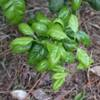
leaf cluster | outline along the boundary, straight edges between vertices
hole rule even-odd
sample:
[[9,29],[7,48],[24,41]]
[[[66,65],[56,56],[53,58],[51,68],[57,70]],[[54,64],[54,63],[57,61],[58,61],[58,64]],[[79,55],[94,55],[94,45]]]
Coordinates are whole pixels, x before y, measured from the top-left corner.
[[77,69],[83,70],[88,69],[93,62],[91,58],[92,57],[89,57],[85,49],[80,48],[80,45],[83,45],[85,47],[89,46],[91,42],[90,38],[88,34],[84,32],[79,30],[79,25],[77,16],[70,12],[69,8],[68,8],[64,6],[58,13],[55,18],[51,19],[47,18],[42,12],[37,12],[35,15],[34,19],[26,23],[21,23],[18,25],[18,29],[19,31],[23,36],[17,38],[11,42],[10,47],[12,51],[13,52],[17,54],[26,53],[27,55],[28,65],[29,63],[32,67],[32,68],[41,73],[46,72],[50,72],[52,75],[52,79],[53,83],[52,84],[53,90],[57,91],[63,85],[65,81],[66,76],[68,76],[68,69],[67,69],[63,66],[65,62],[66,64],[74,63],[76,60],[78,63]]

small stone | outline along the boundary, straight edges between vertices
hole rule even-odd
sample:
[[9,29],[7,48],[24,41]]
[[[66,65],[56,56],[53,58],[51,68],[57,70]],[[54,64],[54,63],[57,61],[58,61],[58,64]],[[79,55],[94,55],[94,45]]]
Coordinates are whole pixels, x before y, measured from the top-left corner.
[[34,94],[33,94],[36,100],[51,100],[49,96],[45,93],[43,89],[38,89],[34,91]]

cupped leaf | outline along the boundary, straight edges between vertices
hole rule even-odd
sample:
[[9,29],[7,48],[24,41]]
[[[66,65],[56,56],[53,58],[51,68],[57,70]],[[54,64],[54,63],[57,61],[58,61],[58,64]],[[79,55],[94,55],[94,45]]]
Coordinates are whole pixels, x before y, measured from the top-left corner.
[[46,36],[46,33],[48,29],[46,25],[42,23],[38,22],[36,22],[32,24],[32,29],[35,30],[33,31],[37,33],[37,35],[41,35]]
[[54,91],[58,91],[63,84],[64,84],[65,80],[66,79],[59,79],[57,80],[56,80],[52,83],[52,87]]
[[78,45],[76,41],[71,39],[67,39],[63,41],[63,45],[66,50],[69,51],[74,51],[77,47]]
[[64,73],[55,73],[52,77],[53,80],[62,79],[66,77],[66,73],[62,72]]
[[83,0],[72,0],[72,7],[73,11],[75,11],[79,9],[81,5],[82,1]]
[[63,6],[64,4],[64,0],[49,0],[49,8],[51,11],[56,12],[60,10]]
[[17,23],[21,22],[22,19],[24,15],[25,9],[25,1],[23,0],[9,0],[2,6],[1,7],[3,10],[4,14],[9,22],[12,24],[19,24]]
[[62,29],[61,25],[57,24],[55,24],[48,30],[47,34],[54,39],[59,40],[66,39],[67,37],[63,30]]
[[69,26],[72,30],[72,31],[76,33],[77,31],[78,33],[78,26],[79,28],[78,20],[77,16],[76,16],[72,14],[71,14],[68,24],[68,28]]
[[48,58],[51,64],[53,64],[53,65],[58,63],[60,59],[61,56],[59,52],[59,46],[57,46],[57,45],[52,43],[48,43],[47,46],[47,48],[49,52]]
[[79,31],[76,35],[76,37],[79,42],[80,43],[81,43],[86,46],[89,46],[91,42],[89,35],[82,31]]
[[36,64],[43,60],[43,59],[47,57],[48,52],[46,48],[42,45],[40,44],[35,44],[37,43],[33,44],[33,46],[29,53],[28,58],[28,63],[31,65]]
[[79,93],[75,96],[74,100],[84,100],[85,96],[85,93],[81,92]]
[[78,60],[80,64],[79,64],[78,68],[80,68],[84,67],[84,69],[91,67],[90,66],[93,62],[93,61],[88,55],[86,51],[80,48],[78,48],[77,51],[77,60]]
[[98,11],[100,11],[100,0],[88,0],[86,1],[90,4],[92,8]]
[[29,25],[25,23],[22,23],[18,25],[18,28],[21,33],[25,35],[32,36],[33,36],[34,33],[32,29]]
[[54,65],[56,66],[53,66],[51,70],[54,72],[62,73],[65,72],[65,68],[64,67],[59,65]]
[[13,53],[23,53],[27,51],[31,48],[32,44],[33,38],[29,37],[19,37],[21,38],[17,38],[11,42],[10,47]]
[[39,72],[43,72],[47,70],[49,66],[50,66],[48,61],[46,60],[42,60],[44,61],[39,62],[37,66],[36,65],[36,70]]
[[61,18],[63,20],[64,24],[67,24],[70,17],[70,13],[69,9],[65,6],[63,7],[62,8],[59,12],[58,14],[58,18]]
[[47,25],[51,22],[42,12],[36,12],[35,16],[35,20],[38,22],[40,22]]
[[62,19],[58,18],[57,17],[54,21],[55,24],[58,24],[62,26],[62,28],[64,28],[64,24]]

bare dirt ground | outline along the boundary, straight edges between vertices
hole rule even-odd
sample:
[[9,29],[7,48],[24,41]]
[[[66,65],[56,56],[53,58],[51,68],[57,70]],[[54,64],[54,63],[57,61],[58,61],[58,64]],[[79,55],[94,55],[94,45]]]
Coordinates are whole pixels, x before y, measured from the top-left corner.
[[[54,93],[50,87],[51,83],[50,76],[47,74],[40,75],[40,74],[33,71],[27,63],[26,60],[25,55],[13,55],[10,50],[9,48],[9,44],[12,39],[19,36],[19,34],[16,27],[13,27],[6,23],[5,19],[3,16],[1,10],[0,12],[0,100],[15,100],[9,95],[9,91],[17,89],[24,89],[31,92],[31,100],[73,100],[74,96],[83,91],[85,92],[85,100],[100,100],[100,77],[94,74],[87,71],[76,71],[75,64],[72,64],[67,66],[69,69],[71,73],[68,78],[67,78],[65,83],[61,90],[57,93]],[[100,12],[97,12],[93,10],[87,5],[83,5],[81,9],[80,10],[80,22],[81,28],[89,34],[92,40],[92,44],[88,49],[89,53],[90,53],[94,60],[94,64],[91,67],[100,66]],[[27,0],[27,10],[26,12],[25,21],[27,21],[29,17],[30,16],[34,15],[34,12],[38,10],[42,10],[43,11],[49,16],[52,14],[48,11],[47,6],[46,0]],[[42,92],[42,99],[39,97]],[[37,96],[37,92],[38,94],[38,99]],[[32,88],[32,92],[31,90]]]

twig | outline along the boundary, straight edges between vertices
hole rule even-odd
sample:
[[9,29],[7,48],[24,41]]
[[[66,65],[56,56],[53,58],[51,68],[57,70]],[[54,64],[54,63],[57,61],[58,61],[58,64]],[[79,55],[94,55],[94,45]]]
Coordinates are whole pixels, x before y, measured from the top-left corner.
[[26,100],[27,100],[27,99],[30,94],[31,93],[35,90],[34,89],[39,83],[43,77],[44,77],[45,73],[41,75],[41,76],[36,82],[33,86],[29,91],[25,99]]

